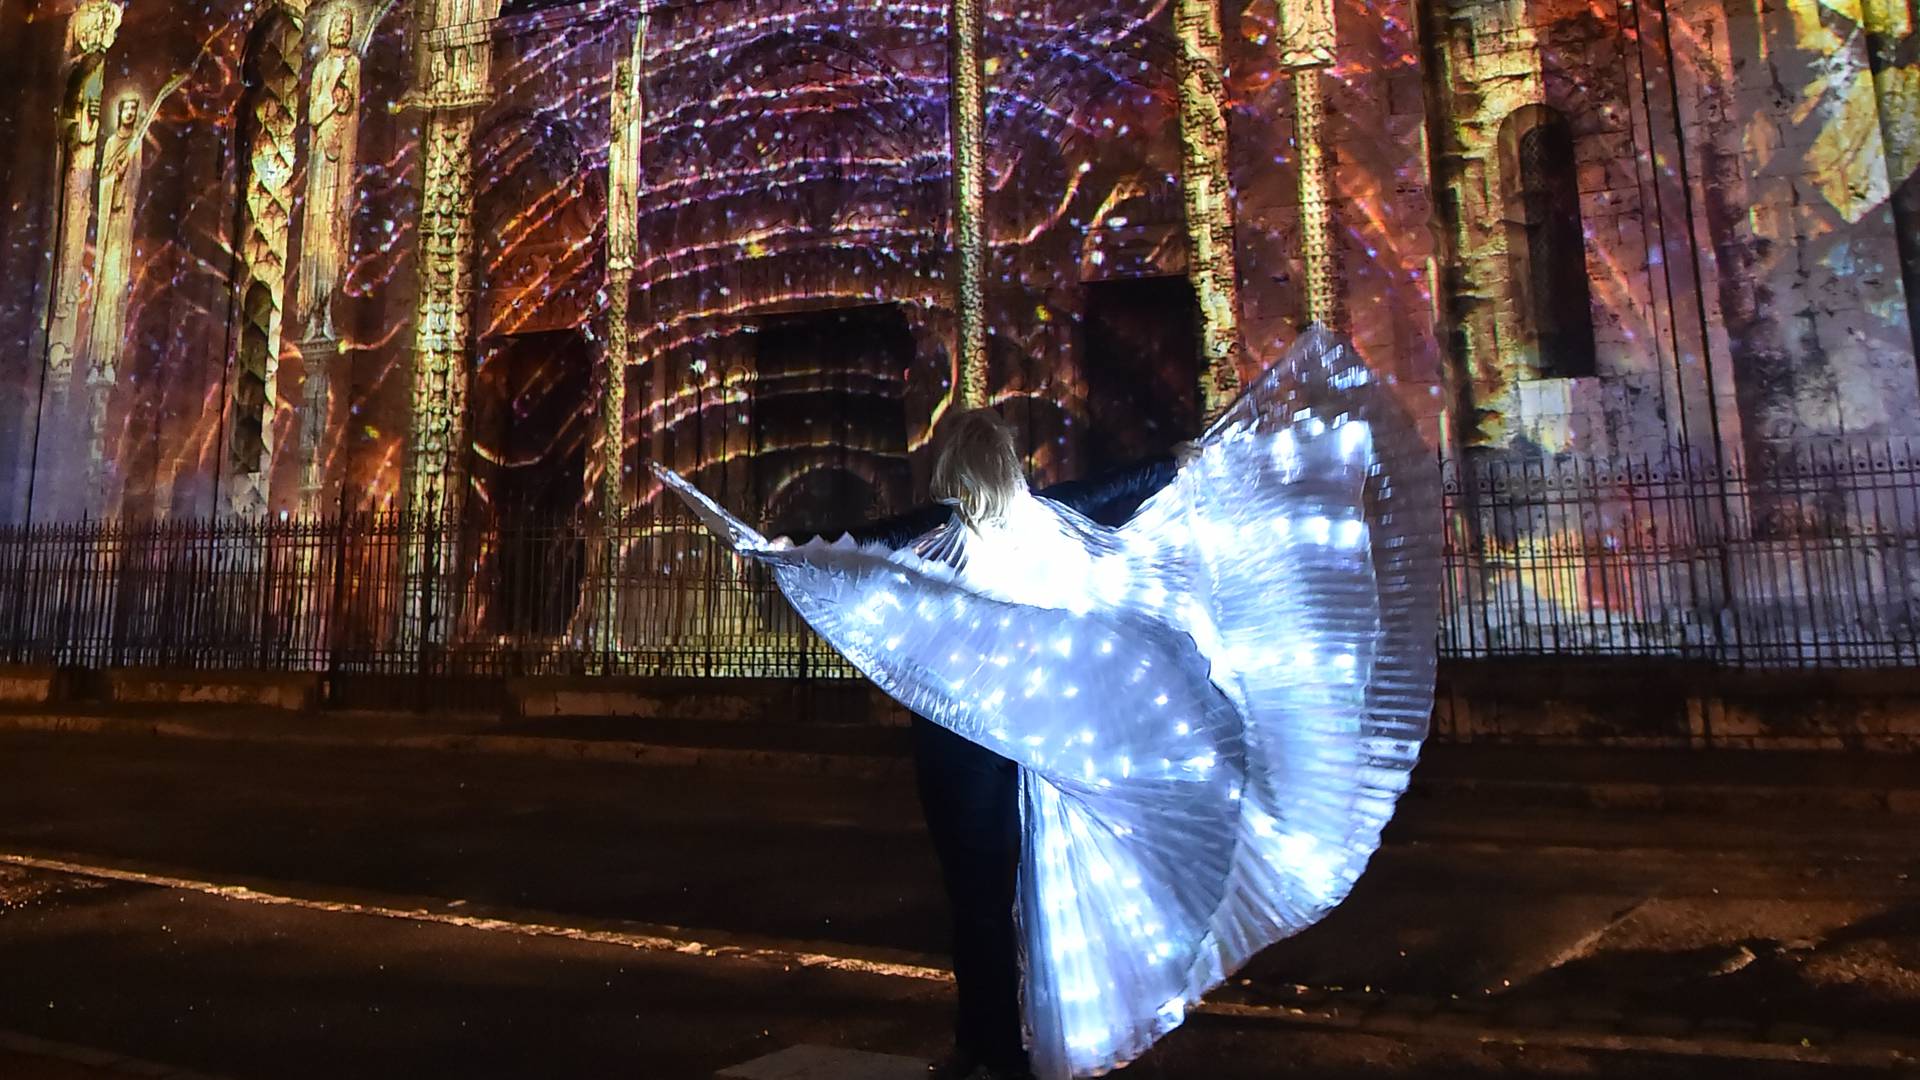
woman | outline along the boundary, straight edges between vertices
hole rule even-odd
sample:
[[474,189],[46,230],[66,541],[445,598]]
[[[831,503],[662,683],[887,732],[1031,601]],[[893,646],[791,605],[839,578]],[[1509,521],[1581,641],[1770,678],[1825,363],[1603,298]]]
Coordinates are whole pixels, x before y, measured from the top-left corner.
[[1255,951],[1316,921],[1344,897],[1366,863],[1412,767],[1430,708],[1438,584],[1439,497],[1433,459],[1404,412],[1344,344],[1312,330],[1209,428],[1169,482],[1115,528],[1027,491],[1008,443],[960,428],[935,487],[956,511],[897,551],[847,538],[794,545],[768,543],[667,470],[656,469],[735,550],[768,563],[795,609],[855,665],[917,715],[1019,765],[1021,851],[1017,883],[1025,1034],[1033,1071],[1047,1080],[1098,1075],[1132,1061]]
[[[1019,1080],[1030,1075],[1020,1016],[1019,936],[1014,913],[1020,844],[1019,774],[1015,762],[916,714],[912,726],[916,778],[926,824],[939,860],[952,918],[951,943],[957,1002],[953,1053],[931,1069],[935,1080]],[[1193,452],[1189,443],[1168,455],[1088,481],[1061,482],[1029,497],[1011,431],[995,412],[984,408],[959,415],[947,428],[931,479],[932,506],[826,536],[847,536],[857,543],[897,549],[954,526],[979,531],[1015,528],[1011,520],[1032,512],[1027,502],[1038,499],[1060,504],[1099,524],[1115,528],[1130,518],[1141,503],[1174,478],[1177,462]],[[774,547],[791,547],[820,537],[775,538]]]

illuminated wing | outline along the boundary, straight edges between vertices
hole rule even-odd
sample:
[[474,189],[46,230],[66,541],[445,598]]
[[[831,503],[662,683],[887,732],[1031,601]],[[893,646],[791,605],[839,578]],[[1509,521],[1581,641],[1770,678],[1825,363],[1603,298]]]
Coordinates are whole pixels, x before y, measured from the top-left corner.
[[[1106,1070],[1130,1060],[1182,1019],[1191,970],[1209,955],[1208,923],[1223,901],[1239,832],[1239,794],[1243,772],[1239,714],[1208,678],[1207,664],[1185,632],[1140,612],[1108,606],[1037,606],[993,598],[966,584],[961,570],[991,561],[992,551],[952,529],[936,530],[902,552],[840,540],[777,550],[675,474],[655,468],[711,528],[740,552],[768,564],[784,593],[810,625],[874,682],[913,711],[1019,763],[1026,771],[1026,878],[1040,896],[1021,920],[1029,957],[1028,1014],[1038,1045],[1065,1048],[1075,1072]],[[1071,531],[1077,524],[1061,517],[1054,527]]]
[[1011,526],[982,533],[948,524],[897,553],[845,540],[778,551],[673,474],[657,470],[734,549],[770,564],[785,595],[820,634],[906,707],[1024,765],[1025,844],[1019,909],[1028,955],[1025,1004],[1035,1070],[1047,1079],[1098,1075],[1131,1061],[1182,1019],[1187,1008],[1261,948],[1318,920],[1344,897],[1367,863],[1414,763],[1431,704],[1438,586],[1438,470],[1405,413],[1348,348],[1322,332],[1309,333],[1199,440],[1200,453],[1122,529],[1106,529],[1046,500],[1015,499]]
[[1213,920],[1214,964],[1195,971],[1195,994],[1216,985],[1262,948],[1310,925],[1343,900],[1374,851],[1417,757],[1431,713],[1439,580],[1440,501],[1437,464],[1403,408],[1348,347],[1322,331],[1312,331],[1255,383],[1200,441],[1201,454],[1120,533],[1136,548],[1186,563],[1190,582],[1189,626],[1213,663],[1213,678],[1243,713],[1248,775],[1240,844],[1228,896]]

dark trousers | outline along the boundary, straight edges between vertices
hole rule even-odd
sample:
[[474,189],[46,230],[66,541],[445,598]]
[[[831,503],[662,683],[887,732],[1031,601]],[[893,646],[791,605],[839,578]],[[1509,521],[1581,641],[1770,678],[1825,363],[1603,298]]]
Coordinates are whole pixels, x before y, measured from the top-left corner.
[[952,916],[952,952],[957,994],[956,1049],[963,1058],[997,1068],[1025,1067],[1019,1003],[1018,941],[1015,914],[1017,872],[1020,853],[1018,768],[1013,762],[916,715],[913,721],[916,773],[924,814],[940,862]]

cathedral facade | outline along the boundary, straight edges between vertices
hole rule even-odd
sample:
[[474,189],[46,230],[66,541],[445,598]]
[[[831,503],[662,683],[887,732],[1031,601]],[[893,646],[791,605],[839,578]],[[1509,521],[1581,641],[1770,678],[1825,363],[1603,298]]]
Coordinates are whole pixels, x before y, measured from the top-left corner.
[[497,516],[619,512],[657,497],[643,461],[666,461],[777,530],[901,508],[923,489],[931,433],[950,410],[992,403],[1014,422],[1037,477],[1073,476],[1186,438],[1312,320],[1333,324],[1397,382],[1451,462],[1683,461],[1750,474],[1763,459],[1895,453],[1920,427],[1913,304],[1920,300],[1920,36],[1912,0],[1607,0],[1257,0],[1163,0],[803,4],[772,0],[213,0],[9,0],[0,7],[0,135],[11,150],[0,163],[0,521],[227,517],[426,507]]

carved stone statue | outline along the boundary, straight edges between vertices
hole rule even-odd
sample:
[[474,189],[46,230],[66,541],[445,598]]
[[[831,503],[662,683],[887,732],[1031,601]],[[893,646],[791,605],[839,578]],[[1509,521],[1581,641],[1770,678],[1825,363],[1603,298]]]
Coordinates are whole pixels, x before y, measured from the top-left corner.
[[1337,46],[1337,36],[1332,0],[1282,0],[1278,5],[1280,29],[1280,63],[1288,67],[1328,66],[1333,63]]
[[307,102],[310,148],[297,292],[306,338],[333,337],[332,301],[342,279],[350,244],[359,111],[360,59],[353,46],[354,10],[344,5],[336,8],[328,24],[328,52],[314,65]]
[[155,112],[150,108],[143,115],[141,95],[129,91],[115,101],[112,130],[102,148],[97,182],[96,289],[89,348],[90,382],[112,382],[117,369],[118,355],[132,283],[134,212],[141,171],[144,141]]
[[636,256],[637,205],[640,103],[635,82],[635,66],[631,61],[621,60],[616,65],[615,81],[611,97],[611,127],[608,152],[607,210],[608,264],[610,270],[632,269]]
[[62,206],[47,342],[49,375],[58,394],[64,390],[65,380],[72,370],[80,334],[80,307],[84,291],[83,272],[91,214],[99,141],[101,97],[101,72],[97,60],[76,69],[65,110]]
[[81,55],[102,55],[110,48],[115,39],[123,17],[122,7],[113,0],[83,0],[76,7],[69,21],[70,50]]
[[143,111],[141,95],[127,91],[115,100],[111,130],[102,145],[96,183],[96,273],[87,358],[87,412],[85,430],[88,467],[85,491],[91,513],[109,516],[117,505],[118,486],[105,440],[108,401],[117,379],[119,359],[133,285],[134,222],[145,141],[159,103],[184,80],[182,76],[169,85]]

